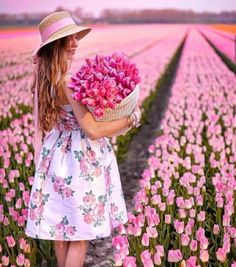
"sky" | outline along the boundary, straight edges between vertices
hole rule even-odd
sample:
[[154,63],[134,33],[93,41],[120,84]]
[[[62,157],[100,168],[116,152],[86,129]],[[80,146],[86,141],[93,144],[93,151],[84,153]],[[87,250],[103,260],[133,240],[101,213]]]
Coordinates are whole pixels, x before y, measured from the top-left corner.
[[22,0],[0,0],[0,13],[6,13],[17,14],[26,12],[29,13],[42,12],[50,12],[55,10],[58,6],[62,6],[66,9],[73,10],[77,7],[81,7],[84,12],[93,12],[94,15],[98,16],[102,9],[108,8],[125,9],[134,9],[155,8],[159,9],[166,8],[173,8],[189,10],[190,9],[197,12],[208,11],[216,12],[225,11],[229,11],[236,10],[236,0],[66,0]]

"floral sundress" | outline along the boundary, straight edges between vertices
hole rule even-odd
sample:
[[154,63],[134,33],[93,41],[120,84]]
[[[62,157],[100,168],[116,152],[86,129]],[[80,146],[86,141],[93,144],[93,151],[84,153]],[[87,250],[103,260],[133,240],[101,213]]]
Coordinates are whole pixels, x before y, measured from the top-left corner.
[[41,151],[39,161],[37,165],[29,201],[27,222],[25,231],[26,235],[35,238],[51,240],[91,240],[105,237],[110,235],[112,230],[128,220],[126,207],[122,189],[118,167],[114,152],[108,138],[104,137],[96,140],[89,139],[84,132],[77,121],[70,105],[63,105],[59,120],[57,124],[47,136],[45,137]]

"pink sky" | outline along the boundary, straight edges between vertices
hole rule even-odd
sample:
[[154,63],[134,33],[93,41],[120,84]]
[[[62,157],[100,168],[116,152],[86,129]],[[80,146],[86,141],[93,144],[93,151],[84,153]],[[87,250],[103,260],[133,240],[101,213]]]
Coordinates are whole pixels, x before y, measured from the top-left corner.
[[66,0],[68,1],[62,0],[17,0],[0,0],[0,13],[18,13],[27,12],[54,11],[56,7],[61,6],[66,7],[64,8],[72,10],[78,7],[82,7],[84,11],[91,12],[99,16],[100,11],[105,8],[134,9],[151,8],[168,8],[187,9],[191,9],[195,11],[210,11],[219,12],[223,10],[236,10],[236,0]]

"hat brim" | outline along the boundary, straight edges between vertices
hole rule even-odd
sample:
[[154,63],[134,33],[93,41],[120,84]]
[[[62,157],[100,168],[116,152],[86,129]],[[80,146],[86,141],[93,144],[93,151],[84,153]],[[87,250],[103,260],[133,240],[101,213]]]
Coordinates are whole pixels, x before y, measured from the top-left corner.
[[78,39],[79,40],[80,40],[86,36],[91,30],[91,28],[82,28],[81,26],[73,25],[73,27],[64,31],[64,32],[51,37],[47,41],[43,43],[33,51],[32,55],[33,57],[38,56],[39,51],[45,46],[50,43],[64,37],[77,33]]

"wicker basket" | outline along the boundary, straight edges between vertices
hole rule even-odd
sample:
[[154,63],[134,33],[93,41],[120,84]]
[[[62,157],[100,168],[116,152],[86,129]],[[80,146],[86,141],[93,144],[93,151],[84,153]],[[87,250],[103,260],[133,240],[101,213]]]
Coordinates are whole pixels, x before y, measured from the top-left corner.
[[[116,105],[115,109],[107,108],[107,110],[106,108],[103,116],[98,118],[94,116],[95,120],[98,121],[110,121],[120,119],[130,114],[134,109],[137,103],[139,98],[140,90],[139,84],[137,84],[134,90],[125,98],[118,104]],[[132,128],[125,128],[113,135],[114,136],[122,135],[124,134]],[[93,114],[94,108],[90,106],[87,105],[88,108],[91,113]]]

